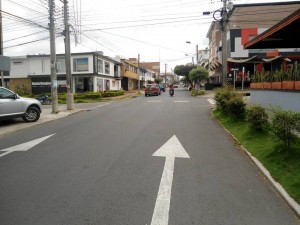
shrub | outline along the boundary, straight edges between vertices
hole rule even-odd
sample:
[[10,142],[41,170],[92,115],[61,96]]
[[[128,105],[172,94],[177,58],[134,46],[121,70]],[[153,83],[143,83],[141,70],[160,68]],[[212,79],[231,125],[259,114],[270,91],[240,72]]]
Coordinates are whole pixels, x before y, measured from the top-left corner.
[[249,123],[250,127],[256,130],[263,130],[268,124],[268,116],[263,107],[259,105],[253,105],[246,108],[246,121]]
[[125,93],[125,91],[123,90],[109,90],[111,91],[106,91],[103,93],[103,97],[110,97],[124,95]]
[[102,97],[100,92],[88,92],[86,93],[85,94],[85,98],[92,99],[98,99]]
[[205,91],[201,90],[196,90],[194,88],[191,92],[191,96],[193,96],[204,95],[205,93]]
[[230,86],[226,86],[226,87],[218,89],[217,89],[215,97],[217,108],[224,112],[228,112],[228,107],[227,109],[228,102],[235,94],[233,90]]
[[290,148],[291,144],[295,142],[297,138],[295,131],[299,128],[300,118],[299,113],[291,112],[292,111],[277,110],[273,109],[274,116],[272,120],[272,130],[276,137],[283,142],[284,146],[288,149]]
[[31,93],[31,91],[28,85],[26,84],[18,84],[17,86],[16,84],[15,91],[18,95],[23,96],[30,95]]
[[[92,99],[99,99],[103,96],[102,95],[100,92],[87,92],[83,93],[75,93],[74,95],[74,99],[77,100]],[[66,99],[66,95],[64,95],[64,99]]]
[[245,113],[246,104],[245,104],[241,95],[236,94],[229,99],[227,103],[227,111],[232,115],[240,118],[244,117]]
[[[60,102],[66,101],[67,95],[66,93],[59,93],[58,96],[58,101],[62,101]],[[77,94],[74,94],[74,99],[76,95]],[[52,94],[48,95],[48,96],[52,96],[50,95]]]
[[245,114],[246,108],[246,104],[244,103],[242,95],[239,94],[235,92],[231,86],[227,86],[225,87],[217,90],[216,93],[215,97],[217,108],[221,110],[223,112],[228,113],[234,116],[241,118],[243,118]]

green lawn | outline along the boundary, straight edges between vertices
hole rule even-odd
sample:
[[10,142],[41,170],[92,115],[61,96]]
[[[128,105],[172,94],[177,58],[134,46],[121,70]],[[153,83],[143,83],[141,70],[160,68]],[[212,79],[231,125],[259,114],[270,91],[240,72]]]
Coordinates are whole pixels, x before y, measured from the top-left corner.
[[300,139],[298,139],[296,143],[292,145],[292,148],[288,150],[284,149],[282,144],[277,139],[270,131],[257,132],[250,129],[245,121],[235,119],[231,116],[226,115],[215,109],[213,112],[214,117],[219,121],[238,139],[239,143],[245,147],[249,152],[259,160],[270,173],[274,179],[280,183],[289,194],[296,202],[300,203]]

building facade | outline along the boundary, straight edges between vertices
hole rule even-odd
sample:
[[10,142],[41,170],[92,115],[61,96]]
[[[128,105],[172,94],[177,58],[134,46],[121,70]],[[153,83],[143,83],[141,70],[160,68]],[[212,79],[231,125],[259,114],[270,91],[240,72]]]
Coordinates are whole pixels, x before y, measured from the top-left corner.
[[[109,57],[103,56],[102,52],[89,52],[85,53],[75,53],[71,55],[72,93],[85,92],[91,92],[111,90],[121,90],[121,76],[120,69],[121,63],[118,61]],[[50,93],[51,91],[50,55],[26,55],[28,56],[11,57],[11,69],[9,79],[9,88],[15,90],[18,85],[22,84],[26,84],[32,92],[33,94],[46,93]],[[58,92],[66,92],[66,76],[65,55],[57,55],[56,65],[57,83]]]
[[138,88],[138,79],[139,81],[138,72],[138,66],[134,63],[126,59],[121,59],[121,78],[122,76],[121,85],[123,90],[128,91],[133,90]]
[[[242,76],[246,81],[250,81],[251,77],[256,71],[267,70],[276,70],[283,63],[293,63],[294,60],[300,60],[300,53],[299,49],[244,49],[244,45],[249,41],[295,11],[300,8],[300,2],[280,2],[278,3],[262,3],[242,5],[235,5],[232,11],[228,13],[228,22],[226,27],[227,47],[227,53],[228,69],[227,74],[236,73],[236,80],[241,80]],[[222,74],[222,30],[219,22],[214,21],[211,25],[207,34],[209,41],[210,54],[209,63],[209,68],[210,82],[215,83],[220,83]]]

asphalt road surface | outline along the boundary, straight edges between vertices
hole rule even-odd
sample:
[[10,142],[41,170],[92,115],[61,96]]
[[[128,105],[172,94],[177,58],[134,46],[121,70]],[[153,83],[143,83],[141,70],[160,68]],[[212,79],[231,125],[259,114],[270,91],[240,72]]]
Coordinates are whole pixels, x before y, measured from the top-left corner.
[[92,107],[88,110],[60,119],[21,130],[0,137],[0,225],[144,225],[290,225],[299,224],[299,220],[243,152],[235,146],[232,139],[217,122],[211,118],[211,106],[205,97],[191,97],[187,91],[176,89],[174,97],[170,97],[166,91],[160,96],[142,97],[113,102],[102,107]]

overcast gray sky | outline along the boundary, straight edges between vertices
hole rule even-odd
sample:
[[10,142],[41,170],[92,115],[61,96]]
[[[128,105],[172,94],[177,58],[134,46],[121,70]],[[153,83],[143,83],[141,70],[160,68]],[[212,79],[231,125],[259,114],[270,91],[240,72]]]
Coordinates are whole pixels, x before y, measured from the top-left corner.
[[[137,57],[139,53],[141,61],[159,61],[163,64],[167,64],[168,71],[177,65],[191,62],[196,50],[196,43],[201,50],[208,46],[208,40],[206,36],[210,24],[213,20],[212,16],[203,16],[203,11],[213,11],[221,8],[223,4],[221,0],[69,0],[70,12],[70,22],[73,26],[71,52],[103,51],[105,55],[113,57],[119,55],[125,58]],[[47,29],[48,23],[48,0],[1,0],[2,4],[4,51],[4,55],[11,56],[17,56],[31,54],[50,54],[49,33]],[[62,3],[58,0],[54,0],[57,7],[55,16],[56,20],[57,36],[56,45],[57,53],[64,53],[64,43],[61,34],[63,27]],[[275,1],[263,0],[232,0],[233,4],[248,4],[258,2],[287,2],[288,0]],[[78,42],[75,45],[75,32]],[[193,44],[186,44],[188,40]]]

